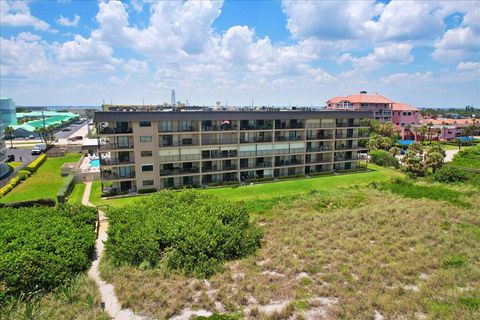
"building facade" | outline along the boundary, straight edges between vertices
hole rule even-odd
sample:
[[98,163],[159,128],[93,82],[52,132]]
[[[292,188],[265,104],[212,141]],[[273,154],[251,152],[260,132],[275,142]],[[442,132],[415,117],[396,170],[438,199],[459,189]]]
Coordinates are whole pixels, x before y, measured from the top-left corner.
[[326,102],[326,106],[328,109],[357,111],[365,111],[373,114],[373,118],[383,123],[392,121],[392,110],[394,102],[387,98],[378,94],[369,94],[365,91],[363,91],[359,94],[355,94],[343,97],[335,97],[330,99]]
[[371,118],[371,112],[329,111],[291,111],[118,111],[96,112],[94,120],[99,138],[99,150],[101,169],[102,184],[117,191],[130,192],[153,188],[157,189],[179,187],[187,185],[200,186],[232,181],[238,182],[264,178],[277,178],[294,175],[301,175],[352,169],[356,168],[362,160],[359,154],[368,150],[359,145],[359,140],[365,139],[361,132],[363,118]]
[[414,139],[414,133],[412,128],[416,126],[420,123],[420,110],[413,106],[401,103],[394,103],[392,107],[392,121],[399,131],[401,139],[407,140]]
[[11,99],[6,97],[0,97],[0,112],[1,118],[3,122],[4,127],[5,127],[13,125],[17,125],[17,121],[16,112],[15,102]]
[[9,172],[9,168],[6,162],[7,160],[7,152],[5,140],[4,127],[2,122],[0,118],[0,178],[1,178]]

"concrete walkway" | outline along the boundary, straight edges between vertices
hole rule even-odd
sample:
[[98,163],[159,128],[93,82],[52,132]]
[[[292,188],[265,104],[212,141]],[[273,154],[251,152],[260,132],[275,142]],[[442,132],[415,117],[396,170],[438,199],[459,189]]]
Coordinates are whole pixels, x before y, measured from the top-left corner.
[[[89,269],[88,274],[96,283],[99,288],[102,300],[105,304],[105,310],[113,319],[118,320],[145,319],[147,318],[136,315],[129,309],[122,309],[119,301],[114,291],[113,285],[107,283],[100,278],[99,269],[98,269],[100,260],[103,254],[104,248],[104,243],[107,239],[108,222],[103,212],[99,210],[99,221],[100,219],[99,234],[96,243],[96,250],[91,268]],[[89,198],[92,186],[92,182],[86,182],[86,187],[82,199],[82,204],[89,206],[94,206],[89,202]]]
[[446,150],[445,153],[446,151],[446,155],[444,161],[445,162],[449,162],[453,160],[453,156],[460,151],[457,149],[453,150]]

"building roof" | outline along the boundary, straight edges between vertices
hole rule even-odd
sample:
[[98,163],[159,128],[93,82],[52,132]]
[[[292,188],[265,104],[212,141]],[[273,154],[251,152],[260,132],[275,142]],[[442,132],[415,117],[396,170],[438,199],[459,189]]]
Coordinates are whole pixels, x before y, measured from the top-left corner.
[[402,103],[398,103],[396,101],[393,105],[392,110],[397,111],[419,111],[421,110],[411,105],[406,104]]
[[328,100],[327,99],[327,103],[338,103],[344,101],[348,101],[352,103],[387,103],[385,104],[394,103],[391,100],[381,95],[377,94],[353,94],[355,95],[351,95],[342,97],[335,97]]
[[457,119],[438,118],[436,119],[425,119],[420,122],[425,123],[423,124],[431,123],[434,125],[458,125],[463,126],[475,124],[480,126],[480,120],[471,118]]
[[131,111],[127,112],[117,111],[107,111],[95,112],[94,122],[112,122],[116,121],[120,122],[139,121],[156,121],[201,120],[259,120],[282,119],[317,119],[321,118],[325,119],[346,118],[373,118],[372,111],[352,111],[328,110],[306,111],[290,111],[185,111],[181,112],[167,111]]

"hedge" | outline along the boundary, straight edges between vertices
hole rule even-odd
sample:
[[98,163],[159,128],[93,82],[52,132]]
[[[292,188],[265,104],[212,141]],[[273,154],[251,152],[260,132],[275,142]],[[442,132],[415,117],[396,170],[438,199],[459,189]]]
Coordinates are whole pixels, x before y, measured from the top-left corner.
[[146,196],[130,205],[109,211],[109,222],[108,239],[105,244],[106,254],[115,265],[129,264],[140,267],[153,266],[164,264],[168,269],[181,271],[186,274],[193,274],[199,276],[206,276],[210,275],[219,269],[223,261],[238,259],[253,253],[259,247],[262,236],[261,230],[251,224],[249,220],[249,216],[244,205],[226,199],[222,199],[194,190],[173,191],[162,190],[154,194]]
[[48,291],[67,283],[89,267],[94,252],[95,238],[95,209],[83,206],[74,206],[64,204],[54,207],[39,206],[30,208],[21,208],[5,207],[0,210],[0,260],[0,281],[2,290],[0,290],[0,304],[11,296],[26,295],[33,292]]
[[155,188],[147,188],[143,189],[140,189],[136,192],[139,194],[143,194],[156,192],[158,190]]
[[36,172],[37,170],[46,159],[47,155],[45,154],[43,154],[26,166],[25,169],[31,172],[32,173]]
[[64,180],[63,184],[60,188],[57,194],[57,201],[62,203],[66,202],[67,197],[71,192],[74,186],[74,181],[75,177],[73,174],[69,174]]
[[10,207],[15,208],[28,207],[41,206],[54,207],[56,204],[55,200],[50,198],[41,198],[39,199],[22,201],[16,202],[0,203],[0,207]]

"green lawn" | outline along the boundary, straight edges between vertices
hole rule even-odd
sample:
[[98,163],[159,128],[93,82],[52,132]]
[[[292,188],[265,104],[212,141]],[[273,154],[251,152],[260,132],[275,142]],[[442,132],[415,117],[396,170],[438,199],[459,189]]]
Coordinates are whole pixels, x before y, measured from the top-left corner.
[[77,162],[80,158],[81,154],[77,153],[72,154],[68,154],[64,157],[54,158],[48,158],[41,166],[38,171],[28,178],[0,200],[0,202],[12,202],[29,200],[41,198],[54,198],[55,200],[58,191],[63,182],[64,177],[61,176],[60,171],[61,166],[66,162]]
[[85,184],[83,183],[78,183],[74,185],[74,188],[68,198],[68,203],[71,204],[81,204],[82,199],[85,188]]
[[9,162],[8,165],[12,167],[14,169],[18,167],[23,163],[18,161],[12,161],[14,162]]
[[[370,164],[368,172],[349,173],[291,180],[257,184],[245,186],[229,187],[206,189],[202,191],[221,197],[225,197],[235,201],[243,200],[247,202],[247,207],[256,211],[253,202],[286,196],[293,196],[301,193],[305,193],[312,190],[327,191],[344,187],[350,187],[354,185],[365,185],[373,181],[378,182],[388,180],[392,177],[404,176],[401,172]],[[131,197],[105,200],[101,199],[100,181],[95,181],[92,186],[92,192],[90,196],[90,203],[97,205],[109,205],[115,207],[121,207],[132,203],[140,197]]]
[[462,150],[456,154],[455,155],[450,163],[450,164],[462,167],[480,169],[480,145],[475,146],[477,147],[466,148],[462,148]]

